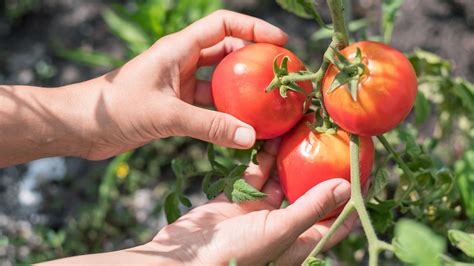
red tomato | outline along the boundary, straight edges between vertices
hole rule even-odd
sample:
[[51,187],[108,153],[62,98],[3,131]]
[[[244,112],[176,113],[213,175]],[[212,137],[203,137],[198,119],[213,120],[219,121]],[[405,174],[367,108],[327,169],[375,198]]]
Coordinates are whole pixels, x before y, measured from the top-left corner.
[[351,45],[340,51],[352,62],[356,55],[356,48],[361,49],[362,61],[366,66],[366,71],[362,76],[358,86],[357,101],[353,100],[349,92],[345,88],[347,84],[341,86],[329,94],[326,93],[333,81],[335,76],[339,71],[335,66],[331,65],[326,72],[322,87],[326,109],[334,121],[345,130],[352,133],[365,136],[371,136],[380,135],[395,128],[409,113],[414,104],[417,92],[417,83],[416,74],[408,59],[400,52],[382,43],[370,41],[362,41]]
[[[226,56],[217,66],[212,77],[212,95],[216,110],[230,114],[253,127],[256,131],[256,139],[270,139],[283,134],[291,129],[303,116],[303,104],[306,98],[303,93],[288,91],[287,98],[283,98],[277,88],[266,94],[265,89],[270,83],[274,77],[272,65],[275,57],[280,55],[278,65],[284,56],[289,56],[288,67],[289,72],[295,72],[305,70],[304,64],[291,52],[284,48],[270,44],[258,43],[246,46]],[[312,85],[310,81],[296,83],[309,94],[312,90]]]
[[[309,190],[316,185],[327,180],[338,178],[342,178],[350,181],[350,164],[349,141],[349,134],[341,129],[335,134],[316,133],[307,124],[307,122],[315,122],[314,113],[310,113],[304,117],[297,126],[283,137],[277,157],[277,166],[283,192],[290,203],[292,203]],[[374,146],[371,137],[360,137],[360,149],[359,156],[360,161],[361,185],[363,186],[367,181],[370,174],[374,159]],[[342,207],[327,215],[324,219],[333,217],[342,211]]]

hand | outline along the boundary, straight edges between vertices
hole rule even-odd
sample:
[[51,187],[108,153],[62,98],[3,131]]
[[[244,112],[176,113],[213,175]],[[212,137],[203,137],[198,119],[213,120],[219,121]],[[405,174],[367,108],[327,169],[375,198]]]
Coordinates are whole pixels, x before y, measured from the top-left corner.
[[[144,144],[152,140],[170,136],[189,136],[221,145],[237,148],[250,148],[255,142],[255,133],[252,127],[229,115],[197,107],[193,105],[212,106],[212,101],[209,81],[196,80],[196,71],[199,67],[215,65],[227,54],[245,45],[244,41],[265,42],[283,45],[287,39],[287,35],[279,29],[262,20],[233,12],[220,10],[194,23],[180,32],[161,38],[152,47],[117,70],[94,81],[92,86],[100,88],[96,94],[95,113],[91,115],[89,131],[93,137],[91,146],[82,157],[93,159],[103,159]],[[93,96],[88,92],[89,98]]]
[[[350,196],[350,186],[348,182],[342,179],[330,180],[315,187],[294,203],[285,209],[279,209],[283,196],[277,180],[268,178],[274,162],[274,157],[277,150],[277,143],[273,141],[266,144],[263,151],[258,155],[259,166],[251,164],[244,175],[245,181],[269,195],[264,200],[244,202],[240,204],[230,203],[223,194],[206,204],[192,210],[174,223],[163,228],[151,242],[139,248],[167,259],[169,264],[175,264],[180,263],[194,265],[227,265],[230,259],[235,258],[239,265],[262,265],[274,260],[278,265],[299,265],[328,230],[334,220],[318,221],[332,210],[346,201]],[[325,248],[333,245],[342,239],[349,231],[355,219],[353,214]]]

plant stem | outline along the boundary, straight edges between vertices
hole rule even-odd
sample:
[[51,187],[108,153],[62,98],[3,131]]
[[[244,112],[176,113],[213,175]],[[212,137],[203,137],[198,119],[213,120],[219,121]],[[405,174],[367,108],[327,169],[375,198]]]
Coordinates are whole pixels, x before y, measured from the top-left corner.
[[335,232],[344,222],[348,217],[355,209],[354,203],[351,201],[349,201],[344,208],[332,225],[329,230],[318,243],[313,249],[303,263],[303,265],[309,265],[310,259],[312,257],[314,257],[322,251],[325,245],[330,238]]
[[382,135],[378,136],[377,137],[380,142],[381,142],[384,147],[392,156],[395,161],[398,165],[403,171],[410,181],[408,187],[403,193],[400,198],[400,202],[404,200],[414,188],[415,181],[415,176],[404,161],[403,161],[399,155],[393,148],[389,143],[386,138]]
[[334,29],[333,37],[333,41],[336,41],[336,48],[341,49],[348,45],[348,34],[345,20],[344,15],[344,8],[342,4],[342,0],[327,0],[328,5],[329,7],[332,20]]
[[379,242],[374,229],[372,225],[366,208],[365,207],[364,200],[362,196],[360,180],[360,172],[359,149],[359,139],[357,135],[351,134],[350,139],[350,146],[351,190],[351,199],[354,201],[355,207],[359,215],[360,220],[368,241],[369,249],[369,266],[376,266],[378,259],[378,255],[380,248],[378,244]]

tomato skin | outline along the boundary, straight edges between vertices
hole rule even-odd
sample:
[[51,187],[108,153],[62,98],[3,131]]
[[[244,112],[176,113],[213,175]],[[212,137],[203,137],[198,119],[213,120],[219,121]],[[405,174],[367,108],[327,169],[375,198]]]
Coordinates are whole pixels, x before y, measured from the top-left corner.
[[[295,72],[305,70],[304,64],[291,52],[284,48],[270,44],[262,43],[256,43],[244,47],[226,56],[217,66],[212,77],[212,95],[215,106],[218,111],[230,114],[253,127],[256,131],[256,139],[270,139],[281,135],[290,130],[303,116],[303,104],[305,100],[304,94],[298,92],[288,91],[287,98],[282,98],[277,88],[266,94],[265,89],[274,77],[272,65],[275,57],[281,55],[278,61],[278,65],[284,56],[289,56],[288,67],[289,72]],[[309,94],[312,90],[312,85],[310,81],[296,83]]]
[[[289,202],[292,203],[313,187],[324,181],[336,178],[342,178],[350,181],[350,164],[349,141],[349,134],[343,130],[339,129],[336,134],[323,134],[312,131],[306,122],[315,122],[314,113],[310,113],[304,117],[298,125],[291,131],[284,135],[277,156],[277,165],[281,186],[284,193]],[[374,160],[374,145],[371,137],[360,137],[359,143],[360,151],[359,149],[361,181],[362,186],[366,183],[370,174]],[[329,213],[323,220],[328,219],[333,217],[342,211],[342,207]]]
[[335,66],[331,65],[325,75],[322,87],[326,109],[335,122],[346,131],[363,136],[373,136],[380,135],[393,129],[408,115],[414,104],[417,92],[417,83],[416,74],[409,60],[400,52],[382,43],[370,41],[363,41],[349,45],[340,52],[351,61],[355,58],[357,47],[361,50],[363,62],[367,66],[366,71],[359,82],[357,98],[357,102],[353,101],[351,95],[345,88],[347,84],[340,87],[329,94],[327,92],[335,76],[339,72]]

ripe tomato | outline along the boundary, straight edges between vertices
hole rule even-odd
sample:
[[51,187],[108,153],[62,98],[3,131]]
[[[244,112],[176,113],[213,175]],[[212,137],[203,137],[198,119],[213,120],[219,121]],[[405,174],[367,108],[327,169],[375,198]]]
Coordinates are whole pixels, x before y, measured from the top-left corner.
[[[256,131],[256,139],[270,139],[283,134],[292,128],[303,116],[303,106],[305,99],[305,95],[299,92],[289,91],[285,99],[280,94],[278,88],[266,93],[265,89],[271,82],[274,77],[272,65],[275,57],[279,56],[278,65],[284,56],[289,56],[288,71],[293,72],[305,70],[304,64],[291,52],[284,48],[270,44],[258,43],[246,46],[233,52],[225,57],[217,66],[212,77],[212,95],[216,110],[230,114],[253,127]],[[312,90],[312,85],[310,81],[296,83],[309,94]]]
[[[349,134],[341,129],[335,134],[318,133],[313,131],[306,122],[315,122],[314,113],[310,113],[304,117],[298,125],[283,137],[277,157],[277,165],[282,189],[289,202],[292,203],[314,186],[326,180],[337,178],[343,178],[350,181],[350,165],[349,142]],[[374,159],[374,146],[371,137],[360,137],[360,149],[359,156],[360,161],[361,185],[363,186],[367,181],[370,174]],[[330,218],[338,214],[342,209],[342,207],[327,215],[324,219]]]
[[349,85],[345,84],[328,94],[328,89],[331,85],[335,76],[339,71],[334,65],[330,66],[326,72],[322,87],[326,109],[334,121],[345,130],[352,133],[365,136],[371,136],[380,135],[396,127],[409,113],[414,104],[417,92],[417,83],[416,74],[408,59],[400,52],[382,43],[370,41],[362,41],[351,45],[340,51],[351,63],[356,55],[357,48],[361,50],[362,62],[367,66],[359,82],[357,94],[357,101],[353,100],[349,92],[344,88]]

